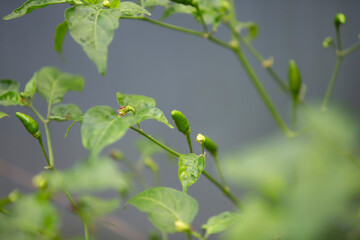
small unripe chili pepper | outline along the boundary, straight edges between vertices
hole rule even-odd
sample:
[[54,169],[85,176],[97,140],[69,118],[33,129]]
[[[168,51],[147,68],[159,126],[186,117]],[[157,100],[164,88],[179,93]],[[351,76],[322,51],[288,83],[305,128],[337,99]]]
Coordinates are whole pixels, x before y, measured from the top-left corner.
[[179,3],[185,5],[194,5],[194,1],[192,0],[169,0],[176,3]]
[[33,119],[29,116],[23,113],[17,112],[16,111],[16,116],[22,123],[28,132],[36,138],[38,139],[41,138],[41,132],[40,134],[38,123]]
[[289,63],[289,71],[288,75],[289,81],[289,88],[291,92],[292,96],[295,102],[297,100],[301,87],[301,82],[302,84],[300,72],[295,61],[294,60],[290,60]]
[[173,119],[178,130],[185,135],[186,135],[190,134],[191,130],[189,126],[189,123],[187,119],[184,114],[179,111],[175,110],[174,109],[171,113],[172,119]]
[[336,14],[336,15],[334,19],[334,24],[337,28],[338,27],[341,25],[346,23],[346,17],[343,13],[340,13]]
[[203,144],[204,144],[205,149],[207,149],[211,154],[215,156],[216,154],[217,156],[218,147],[216,143],[210,138],[207,136],[205,136],[205,140]]

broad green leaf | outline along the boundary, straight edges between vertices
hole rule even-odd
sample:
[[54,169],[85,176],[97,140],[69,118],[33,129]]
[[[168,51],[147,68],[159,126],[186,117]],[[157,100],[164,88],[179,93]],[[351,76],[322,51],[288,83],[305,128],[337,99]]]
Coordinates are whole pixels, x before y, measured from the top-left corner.
[[117,190],[121,192],[126,192],[129,188],[129,183],[127,179],[119,169],[115,162],[108,158],[103,157],[99,158],[91,158],[76,165],[68,170],[52,172],[44,172],[39,175],[44,178],[50,191],[61,191],[66,188],[69,192],[74,193],[102,191],[109,190]]
[[8,209],[7,215],[0,214],[0,239],[27,239],[32,240],[39,239],[39,235],[43,239],[56,239],[59,230],[60,220],[56,209],[52,206],[50,201],[47,198],[40,194],[34,194],[21,197]]
[[225,212],[215,216],[214,216],[208,219],[207,223],[202,226],[202,229],[206,231],[205,239],[206,238],[212,234],[218,233],[223,231],[230,227],[231,225],[238,221],[240,215],[233,213],[229,212]]
[[184,154],[179,157],[179,161],[178,166],[179,164],[178,175],[179,179],[182,183],[183,191],[186,193],[189,187],[197,181],[205,167],[205,159],[204,155],[199,155],[199,156],[193,153],[189,153],[191,154]]
[[57,103],[61,102],[66,92],[71,91],[82,91],[84,84],[84,79],[79,75],[74,75],[60,71],[60,70],[54,67],[44,67],[34,75],[34,79],[36,84],[36,90],[39,95],[47,101],[50,106]]
[[138,95],[132,95],[120,93],[118,92],[117,94],[117,98],[119,105],[124,107],[128,105],[132,106],[135,110],[136,112],[136,116],[128,115],[128,117],[138,118],[137,122],[139,122],[143,121],[147,119],[153,119],[161,122],[165,124],[171,128],[173,128],[173,127],[168,121],[164,114],[160,109],[156,108],[155,109],[156,104],[155,100],[152,98],[144,96]]
[[111,1],[110,2],[110,8],[119,8],[121,0],[113,0]]
[[2,80],[0,80],[0,105],[6,106],[17,105],[22,105],[19,91],[19,83],[15,81],[6,79]]
[[151,15],[148,11],[137,4],[134,3],[129,1],[124,1],[126,2],[121,2],[119,9],[120,9],[121,15],[131,16],[139,14],[144,14]]
[[34,75],[27,83],[25,86],[24,92],[21,93],[21,97],[22,96],[25,98],[29,98],[31,102],[36,91],[36,84],[34,79]]
[[66,10],[65,15],[66,20],[68,23],[71,35],[76,42],[81,45],[83,49],[88,56],[95,64],[102,75],[105,75],[107,66],[107,61],[108,47],[112,40],[114,35],[114,30],[118,27],[119,23],[118,23],[121,13],[119,9],[105,9],[93,4],[85,4],[83,5],[78,5]]
[[68,120],[74,121],[78,120],[82,115],[82,112],[78,106],[74,104],[57,104],[59,105],[55,105],[51,110],[51,114],[49,117],[49,119],[59,121],[70,121]]
[[68,31],[68,25],[67,21],[64,21],[57,26],[54,41],[54,49],[60,54],[62,54],[62,48],[63,42]]
[[5,113],[0,111],[0,119],[4,117],[9,117],[9,115]]
[[149,219],[153,224],[156,227],[162,231],[169,233],[173,233],[176,232],[174,223],[177,221],[182,221],[190,226],[198,211],[198,204],[196,200],[189,196],[184,193],[175,190],[170,188],[160,187],[150,189],[146,190],[139,194],[129,199],[127,203],[132,205],[136,207],[139,211],[147,213]]
[[146,7],[161,6],[167,7],[170,3],[170,1],[168,0],[144,0],[144,6]]
[[104,216],[116,210],[120,204],[120,200],[117,198],[106,200],[97,197],[91,196],[82,196],[77,200],[77,204],[76,213],[79,215],[83,222],[90,224],[91,223],[97,218]]
[[5,20],[9,20],[20,17],[31,12],[36,9],[43,8],[49,5],[65,3],[74,4],[81,4],[83,3],[79,0],[30,0],[26,2],[22,5],[22,6],[13,11],[12,13],[8,15],[3,18]]

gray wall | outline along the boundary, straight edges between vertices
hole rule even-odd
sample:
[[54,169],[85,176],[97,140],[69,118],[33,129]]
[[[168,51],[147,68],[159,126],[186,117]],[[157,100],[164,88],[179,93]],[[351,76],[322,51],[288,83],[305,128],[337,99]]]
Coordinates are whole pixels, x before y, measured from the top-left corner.
[[[23,88],[34,72],[47,65],[52,65],[67,71],[84,75],[86,83],[83,93],[69,93],[65,98],[65,103],[75,103],[84,111],[95,105],[109,105],[117,108],[116,91],[150,96],[156,99],[158,107],[169,117],[172,109],[182,110],[189,118],[194,136],[199,132],[212,136],[218,143],[222,152],[279,131],[277,127],[242,68],[232,53],[202,39],[154,26],[144,22],[122,20],[109,49],[108,70],[106,77],[99,76],[95,67],[69,35],[65,38],[64,48],[65,64],[53,49],[53,37],[56,25],[63,21],[63,12],[67,6],[61,5],[35,10],[32,14],[10,21],[0,20],[0,79],[9,78],[21,82]],[[302,72],[303,80],[308,86],[308,99],[322,99],[335,61],[333,53],[320,47],[325,36],[334,36],[333,17],[338,11],[347,14],[348,22],[342,29],[344,47],[355,43],[360,32],[360,0],[319,0],[315,1],[263,0],[241,0],[236,2],[239,20],[257,22],[260,27],[260,36],[253,44],[266,57],[273,56],[275,60],[275,70],[285,79],[287,75],[287,62],[291,58],[296,60]],[[31,113],[18,107],[5,108],[0,106],[0,110],[9,113],[12,117],[2,119],[0,125],[0,159],[35,173],[39,172],[45,164],[41,151],[37,144],[24,130],[13,114],[19,110]],[[355,112],[359,111],[360,70],[359,66],[360,54],[359,50],[344,60],[333,95],[333,99],[349,107]],[[82,147],[79,126],[74,127],[66,141],[63,136],[69,123],[53,123],[51,127],[56,165],[60,169],[66,168],[86,155],[87,151]],[[200,213],[193,224],[198,228],[210,216],[232,208],[231,203],[220,195],[217,189],[202,178],[189,192],[200,201]],[[290,102],[251,55],[247,55],[282,115],[289,121]],[[154,135],[159,136],[183,153],[187,150],[186,142],[180,134],[152,121],[142,124],[144,129]],[[120,210],[116,214],[144,233],[151,225],[145,216],[129,206],[126,211]],[[164,185],[180,189],[176,164],[167,164],[165,157],[159,157]],[[126,137],[113,146],[123,149],[134,162],[139,157],[133,146],[136,134],[129,132]],[[81,222],[63,209],[65,217],[64,229],[65,235],[82,234]],[[183,15],[172,16],[167,22],[201,30],[191,17]],[[16,187],[28,193],[30,191],[0,175],[0,198]],[[2,0],[0,4],[0,16],[5,16],[24,1]],[[100,230],[101,239],[118,239],[115,235],[105,230]],[[45,102],[38,98],[34,101],[43,113],[46,109]],[[229,31],[220,30],[217,35],[221,39],[228,40]],[[207,161],[207,169],[212,172],[212,161]],[[157,8],[152,17],[158,17],[161,11]]]

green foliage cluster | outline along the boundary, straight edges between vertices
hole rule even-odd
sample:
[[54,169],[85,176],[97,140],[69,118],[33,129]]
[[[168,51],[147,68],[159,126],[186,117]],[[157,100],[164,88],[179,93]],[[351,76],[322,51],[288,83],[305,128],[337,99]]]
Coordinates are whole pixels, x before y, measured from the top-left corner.
[[[250,42],[258,36],[258,26],[252,22],[240,22],[236,19],[234,0],[142,0],[137,3],[128,1],[110,0],[29,0],[4,18],[8,20],[24,16],[37,9],[56,4],[71,4],[65,12],[65,21],[57,25],[54,49],[61,54],[63,41],[68,32],[81,47],[103,76],[106,72],[108,48],[121,19],[132,19],[146,21],[164,27],[204,38],[235,53],[265,104],[284,134],[224,156],[220,165],[217,144],[210,138],[199,134],[196,140],[202,147],[202,154],[193,153],[190,125],[184,114],[174,110],[171,115],[179,132],[185,135],[189,146],[189,153],[180,153],[145,132],[139,124],[151,118],[173,129],[164,112],[157,108],[153,98],[116,92],[116,97],[119,107],[117,111],[109,106],[93,106],[84,113],[77,105],[62,103],[67,91],[83,91],[84,79],[79,75],[64,72],[54,67],[45,67],[36,72],[21,92],[18,82],[8,79],[0,80],[0,106],[20,106],[29,108],[44,126],[48,150],[44,149],[41,138],[39,142],[47,162],[45,169],[33,178],[33,184],[37,189],[34,193],[25,195],[15,191],[0,200],[0,239],[63,239],[60,229],[61,223],[57,208],[54,204],[57,194],[64,193],[68,199],[72,210],[84,223],[84,239],[92,239],[92,228],[99,219],[115,211],[124,199],[128,199],[125,204],[134,206],[140,211],[146,213],[150,221],[162,234],[164,240],[169,233],[183,232],[189,239],[193,237],[202,240],[227,230],[223,237],[227,239],[359,239],[360,235],[358,209],[359,211],[360,175],[359,153],[354,150],[358,148],[357,122],[345,112],[333,109],[328,112],[321,112],[316,108],[308,107],[304,100],[305,88],[295,61],[289,61],[288,85],[272,69],[273,59],[264,59],[252,46]],[[56,170],[48,124],[53,121],[71,121],[65,136],[74,124],[80,123],[82,144],[90,153],[81,162],[66,170]],[[203,175],[235,205],[232,212],[227,211],[211,217],[197,230],[191,225],[198,212],[199,203],[186,192]],[[289,128],[276,109],[242,50],[243,45],[248,48],[281,88],[289,93],[293,104],[293,127]],[[337,60],[322,107],[326,109],[342,59],[360,47],[360,42],[344,50],[341,45],[340,25],[346,22],[345,14],[338,14],[335,19],[336,41],[329,37],[325,38],[324,47],[334,46]],[[154,159],[154,154],[167,153],[178,158],[178,177],[182,185],[182,191],[160,186],[158,165]],[[146,139],[137,143],[141,157],[137,164],[129,161],[123,153],[117,150],[111,150],[110,157],[102,155],[104,149],[122,138],[129,129],[141,134]],[[176,13],[192,15],[202,26],[204,31],[200,32],[165,23],[165,19]],[[221,24],[230,29],[231,35],[228,44],[213,36]],[[48,104],[46,116],[42,115],[32,103],[35,96],[43,98]],[[205,170],[205,162],[211,157],[214,161],[221,181],[219,181]],[[164,11],[160,21],[149,18],[151,10],[157,6],[163,7]],[[243,192],[241,203],[232,192],[227,183],[228,179]],[[154,186],[146,181],[141,174],[146,166],[153,174]],[[114,195],[105,199],[98,194],[109,190]],[[135,181],[140,183],[144,191],[135,193]],[[128,168],[128,172],[121,170],[116,161],[121,162]],[[0,112],[0,118],[9,117],[8,113]],[[296,114],[299,106],[301,113],[300,117]],[[221,164],[225,170],[223,175]]]

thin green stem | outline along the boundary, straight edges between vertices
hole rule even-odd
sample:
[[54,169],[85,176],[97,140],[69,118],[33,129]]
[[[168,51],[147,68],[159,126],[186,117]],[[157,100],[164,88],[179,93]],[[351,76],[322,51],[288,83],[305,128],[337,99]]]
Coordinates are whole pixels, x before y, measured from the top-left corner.
[[186,233],[187,237],[188,240],[192,240],[192,236],[191,231],[187,231]]
[[281,130],[285,133],[286,136],[291,137],[295,134],[289,129],[276,109],[261,83],[256,74],[249,63],[246,57],[243,53],[240,48],[235,48],[234,51],[236,55],[244,67],[252,82],[263,100],[265,104],[276,121]]
[[161,231],[162,240],[167,240],[167,233],[163,231]]
[[85,240],[89,240],[89,232],[87,223],[84,222],[83,224],[84,226],[84,232]]
[[336,29],[337,47],[339,51],[342,51],[341,34],[340,33],[340,26],[337,26]]
[[221,181],[224,186],[227,186],[226,182],[221,169],[219,161],[217,154],[213,156],[215,164],[216,164],[216,167],[220,177]]
[[208,29],[203,17],[201,10],[198,3],[197,5],[196,3],[195,7],[198,14],[200,18],[200,20],[202,24],[203,28],[206,33],[208,33]]
[[190,133],[187,133],[186,136],[189,148],[191,154],[192,153],[193,153],[192,143]]
[[63,189],[63,191],[66,196],[73,207],[76,207],[77,204],[76,203],[73,199],[70,194],[67,190]]
[[43,144],[41,136],[40,137],[39,139],[38,137],[38,141],[40,145],[42,150],[47,162],[48,166],[51,167],[51,165],[49,159],[45,150]]
[[29,107],[35,114],[44,124],[45,122],[45,120],[43,116],[38,112],[36,108],[31,105]]
[[203,240],[204,239],[199,233],[195,231],[191,231],[191,234],[200,240]]
[[337,59],[334,69],[332,73],[330,81],[322,104],[322,111],[326,111],[327,110],[327,106],[331,96],[336,79],[338,75],[339,70],[342,62],[342,58],[340,55]]
[[[203,173],[203,175],[207,178],[217,187],[223,192],[225,196],[229,198],[236,206],[240,206],[240,202],[239,201],[230,191],[230,189],[226,186],[224,186],[220,183],[204,170]],[[131,126],[130,129],[131,129],[137,132],[148,139],[167,151],[175,156],[179,157],[180,155],[181,154],[177,152],[169,147],[168,147],[155,139],[141,130],[139,130]]]
[[202,173],[205,177],[221,190],[225,196],[229,198],[236,206],[240,207],[241,205],[238,199],[231,193],[229,188],[224,186],[220,183],[204,170]]
[[48,126],[48,122],[45,122],[44,124],[46,136],[47,138],[48,151],[49,155],[50,166],[53,167],[54,167],[54,160],[53,156],[52,145],[50,136],[50,132]]
[[[233,27],[231,28],[236,28],[237,22],[236,10],[234,0],[229,0],[230,6],[230,25]],[[232,32],[232,40],[235,41],[237,37],[235,32]]]
[[297,114],[297,110],[298,102],[295,100],[293,100],[292,109],[292,126],[294,130],[296,127]]
[[359,42],[348,48],[342,51],[342,56],[344,57],[350,54],[359,48],[360,48],[360,40]]

